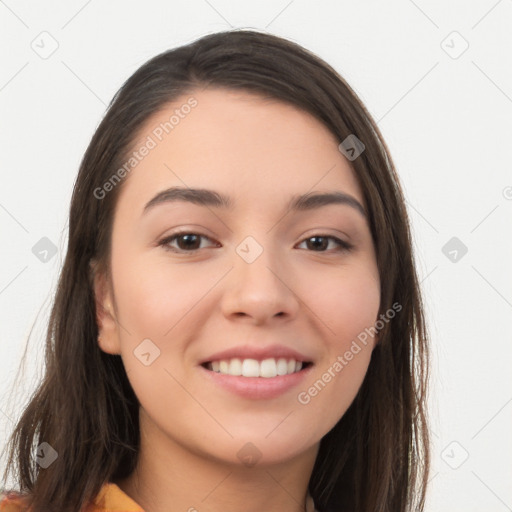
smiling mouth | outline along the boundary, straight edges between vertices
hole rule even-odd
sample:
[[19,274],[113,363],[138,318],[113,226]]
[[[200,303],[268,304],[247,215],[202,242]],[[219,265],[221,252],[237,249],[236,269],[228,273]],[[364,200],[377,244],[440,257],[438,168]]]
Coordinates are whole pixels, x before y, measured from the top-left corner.
[[271,378],[289,375],[300,372],[311,366],[313,362],[298,361],[294,359],[278,358],[270,358],[262,360],[250,359],[233,358],[228,360],[210,361],[201,364],[202,367],[210,371],[224,375],[248,377],[249,378]]

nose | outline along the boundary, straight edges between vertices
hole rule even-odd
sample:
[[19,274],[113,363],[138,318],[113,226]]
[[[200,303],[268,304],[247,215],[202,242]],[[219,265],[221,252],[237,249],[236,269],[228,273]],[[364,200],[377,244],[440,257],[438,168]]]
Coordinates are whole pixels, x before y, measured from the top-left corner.
[[300,306],[300,302],[294,290],[294,277],[291,273],[290,268],[270,254],[270,250],[265,249],[256,260],[249,263],[237,254],[234,255],[234,267],[224,285],[225,289],[221,301],[221,308],[223,313],[227,318],[240,320],[259,325],[274,321],[288,321],[296,316]]

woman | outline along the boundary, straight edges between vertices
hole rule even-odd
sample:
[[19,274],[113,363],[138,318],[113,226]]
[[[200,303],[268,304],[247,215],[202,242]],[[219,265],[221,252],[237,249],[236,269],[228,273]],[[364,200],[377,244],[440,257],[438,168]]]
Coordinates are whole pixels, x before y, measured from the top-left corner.
[[239,30],[212,34],[151,59],[130,77],[113,99],[83,158],[74,190],[70,212],[68,249],[51,315],[47,341],[46,374],[10,439],[9,469],[18,468],[21,499],[11,494],[0,505],[16,511],[28,503],[32,511],[125,510],[153,512],[174,510],[397,511],[423,510],[429,465],[428,431],[425,406],[428,371],[427,336],[404,199],[390,156],[378,128],[354,92],[328,64],[296,44],[268,34]]

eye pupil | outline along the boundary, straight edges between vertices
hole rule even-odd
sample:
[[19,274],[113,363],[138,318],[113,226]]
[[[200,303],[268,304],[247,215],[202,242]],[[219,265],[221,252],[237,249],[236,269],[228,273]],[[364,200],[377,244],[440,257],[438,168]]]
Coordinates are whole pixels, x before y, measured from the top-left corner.
[[[314,240],[313,244],[312,245],[317,248],[323,249],[327,248],[328,241],[326,237],[319,236],[315,236],[308,239],[309,241]],[[317,241],[321,241],[320,243]]]
[[[193,249],[198,248],[194,246],[197,245],[197,241],[199,240],[200,241],[198,236],[194,234],[183,234],[185,235],[180,235],[177,237],[178,245],[182,249]],[[180,240],[185,240],[191,241],[190,238],[195,239],[192,243],[192,244],[185,242],[185,244],[179,244]],[[195,240],[196,244],[193,243]]]

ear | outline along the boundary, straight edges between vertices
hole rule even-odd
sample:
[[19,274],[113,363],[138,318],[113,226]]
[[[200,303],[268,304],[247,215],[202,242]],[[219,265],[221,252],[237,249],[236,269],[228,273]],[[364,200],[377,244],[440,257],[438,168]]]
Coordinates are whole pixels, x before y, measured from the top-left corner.
[[119,330],[116,315],[113,306],[113,293],[111,283],[106,275],[104,271],[100,271],[96,263],[91,260],[90,269],[92,278],[95,300],[96,319],[98,327],[98,343],[102,351],[115,355],[121,354],[120,347]]

